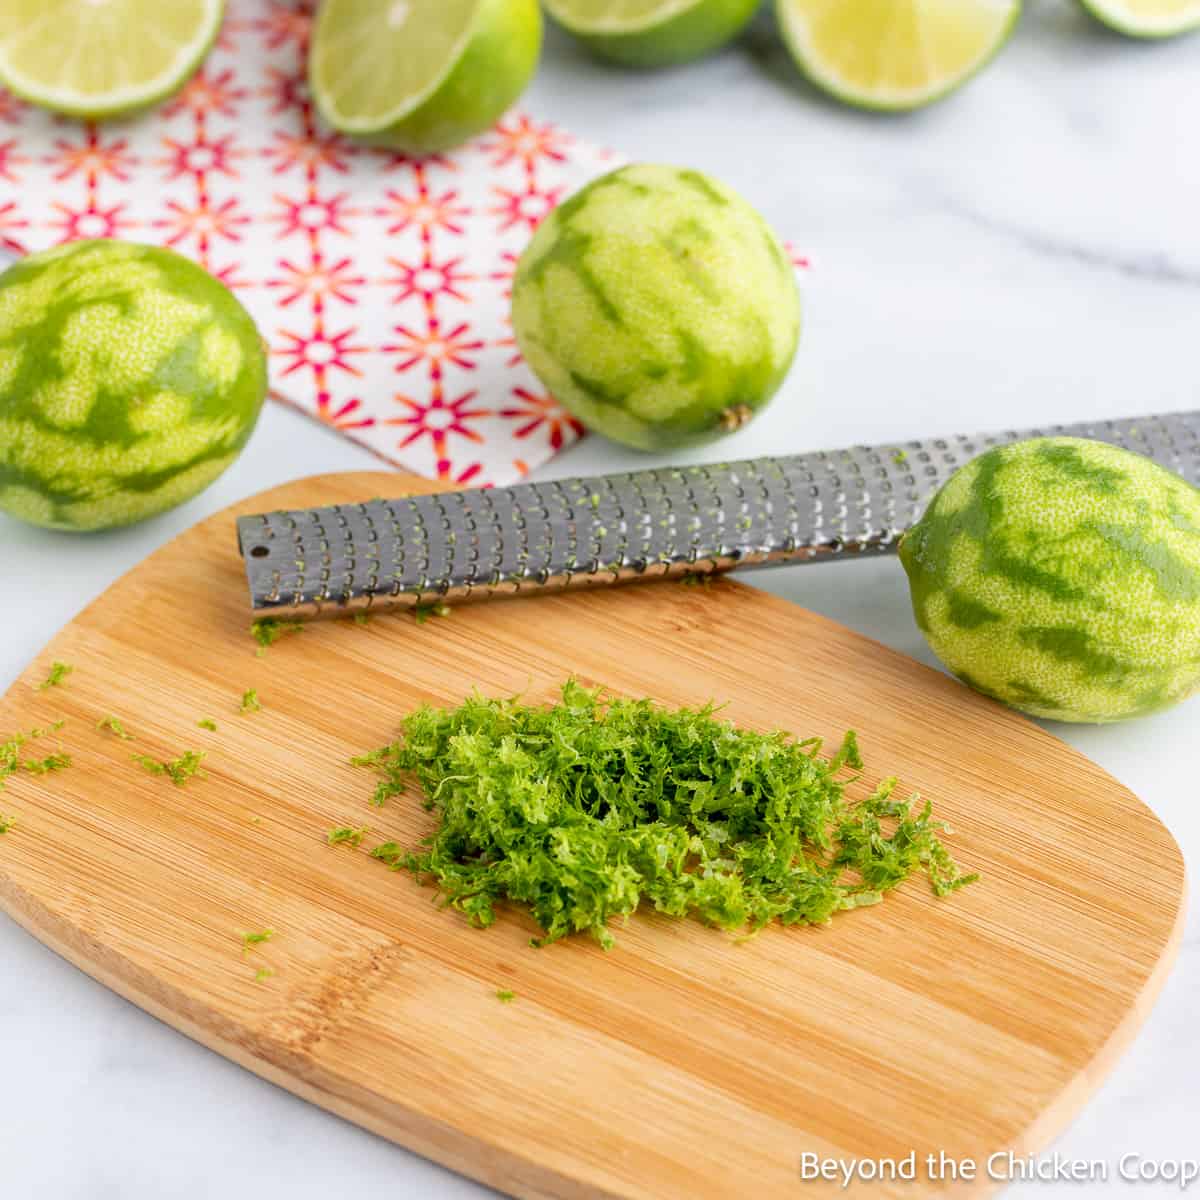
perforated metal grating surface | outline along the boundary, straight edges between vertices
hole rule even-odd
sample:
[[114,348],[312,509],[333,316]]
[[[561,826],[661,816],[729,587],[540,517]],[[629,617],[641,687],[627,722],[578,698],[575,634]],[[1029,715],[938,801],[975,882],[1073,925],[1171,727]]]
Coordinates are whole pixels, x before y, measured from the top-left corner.
[[958,467],[992,446],[1038,436],[1063,435],[1097,439],[1137,451],[1200,485],[1200,411],[973,436],[959,436],[706,466],[671,468],[487,490],[470,490],[240,518],[237,528],[255,615],[305,618],[363,609],[447,602],[751,566],[821,561],[841,556],[892,552],[904,531],[917,521],[932,495]]

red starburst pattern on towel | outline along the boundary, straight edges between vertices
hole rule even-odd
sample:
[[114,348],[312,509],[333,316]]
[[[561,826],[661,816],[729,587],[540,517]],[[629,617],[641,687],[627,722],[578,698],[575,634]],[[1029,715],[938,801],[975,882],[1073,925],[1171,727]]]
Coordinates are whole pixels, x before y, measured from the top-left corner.
[[584,433],[582,425],[572,416],[549,394],[518,387],[513,389],[512,398],[508,404],[500,409],[499,416],[514,422],[514,437],[521,439],[531,438],[535,435],[544,437],[551,450],[557,452],[569,441],[573,441]]
[[513,272],[531,233],[557,202],[620,161],[539,117],[512,111],[477,141],[448,153],[420,156],[350,141],[318,120],[307,83],[306,66],[316,0],[228,0],[226,17],[212,54],[175,96],[134,118],[100,126],[47,113],[0,89],[0,245],[20,254],[75,239],[111,236],[162,243],[199,262],[236,293],[251,313],[270,348],[271,395],[399,466],[462,486],[501,484],[523,477],[580,436],[580,425],[551,398],[523,363],[509,324]]

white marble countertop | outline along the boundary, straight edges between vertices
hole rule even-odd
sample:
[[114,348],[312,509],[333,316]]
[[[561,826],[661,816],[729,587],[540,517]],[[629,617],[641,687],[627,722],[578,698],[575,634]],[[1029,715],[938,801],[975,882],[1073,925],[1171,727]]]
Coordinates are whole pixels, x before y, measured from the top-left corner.
[[[912,118],[877,118],[829,105],[800,84],[763,23],[745,42],[701,66],[637,76],[598,67],[554,34],[527,104],[535,111],[636,158],[685,163],[717,174],[741,190],[812,257],[806,329],[795,371],[770,411],[743,433],[698,457],[714,458],[1197,406],[1200,323],[1200,38],[1146,46],[1103,34],[1066,3],[1037,0],[1002,58],[958,98]],[[318,1110],[221,1059],[117,998],[0,917],[0,1196],[5,1200],[200,1200],[252,1195],[303,1200],[333,1195],[488,1196],[484,1189]],[[176,512],[128,530],[79,540],[0,521],[0,685],[6,685],[60,626],[119,575],[181,529],[239,497],[310,472],[377,467],[372,457],[278,406],[270,406],[246,454],[211,490]],[[1200,1158],[1200,1026],[1193,1014],[1200,983],[1200,922],[1192,916],[1179,962],[1142,1034],[1055,1148],[1070,1158]],[[1200,864],[1200,814],[1191,749],[1200,731],[1200,699],[1123,728],[1054,729],[1141,795],[1175,833],[1194,872]],[[820,571],[788,569],[755,577],[757,583],[929,662],[933,661],[912,622],[903,575],[893,560],[872,560]],[[542,476],[648,465],[649,461],[592,438],[543,469]],[[1080,1194],[1078,1186],[1018,1184],[1011,1197]],[[1125,1193],[1130,1184],[1085,1184],[1087,1196]]]

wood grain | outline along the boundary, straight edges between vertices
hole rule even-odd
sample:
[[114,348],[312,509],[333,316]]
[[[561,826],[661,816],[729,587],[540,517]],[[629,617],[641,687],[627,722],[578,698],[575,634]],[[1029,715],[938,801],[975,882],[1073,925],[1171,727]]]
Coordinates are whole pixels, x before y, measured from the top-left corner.
[[[943,1152],[958,1158],[1037,1150],[1074,1114],[1133,1035],[1163,982],[1180,936],[1185,882],[1180,851],[1156,817],[1114,779],[1034,725],[898,654],[790,604],[727,580],[699,589],[671,583],[469,607],[422,626],[401,615],[314,625],[255,657],[232,519],[238,513],[434,488],[387,473],[301,480],[208,519],[134,569],[52,641],[0,703],[0,731],[69,720],[60,736],[75,765],[55,775],[11,777],[0,804],[19,824],[0,839],[0,904],[26,928],[96,978],[199,1041],[313,1102],[510,1194],[527,1197],[755,1197],[839,1194],[838,1184],[800,1183],[802,1152],[874,1158]],[[430,820],[411,796],[380,810],[368,806],[371,781],[346,758],[393,739],[400,717],[420,702],[455,703],[473,687],[549,701],[567,674],[673,704],[723,699],[737,723],[835,738],[857,727],[868,764],[863,788],[894,772],[954,826],[953,852],[984,881],[943,902],[914,881],[883,903],[816,929],[771,929],[745,943],[690,922],[635,916],[607,955],[588,940],[530,949],[531,921],[511,911],[485,933],[431,903],[432,892],[353,849],[324,844],[330,826],[369,823],[373,839],[415,843]],[[131,763],[131,752],[168,757],[205,749],[207,777],[179,789]],[[35,691],[55,658],[75,666],[64,686]],[[239,930],[276,929],[261,950],[243,957]],[[111,712],[137,737],[129,743],[94,728]],[[239,716],[239,696],[255,686],[264,710]],[[928,1181],[895,1189],[908,1196],[944,1190]],[[893,1195],[877,1183],[856,1194]]]

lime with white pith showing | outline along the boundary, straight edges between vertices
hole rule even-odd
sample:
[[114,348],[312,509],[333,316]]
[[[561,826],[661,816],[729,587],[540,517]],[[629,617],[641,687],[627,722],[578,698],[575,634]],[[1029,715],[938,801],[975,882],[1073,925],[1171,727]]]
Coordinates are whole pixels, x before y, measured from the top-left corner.
[[322,117],[341,132],[421,155],[450,149],[487,130],[520,97],[536,69],[542,41],[542,19],[537,0],[324,0],[317,14],[309,63],[309,80]]
[[225,286],[193,262],[167,249],[106,240],[75,243],[29,256],[0,275],[0,510],[37,525],[66,530],[95,530],[132,523],[172,508],[207,487],[235,460],[254,428],[268,384],[264,348],[251,317]]
[[545,0],[547,11],[563,27],[597,55],[630,67],[655,67],[679,64],[704,56],[726,44],[746,26],[759,6],[760,0]]
[[1128,36],[1147,39],[1165,38],[1200,29],[1200,0],[1081,0],[1083,7],[1094,17],[1109,27]]
[[1105,723],[1153,712],[1182,700],[1200,687],[1200,490],[1144,456],[1099,442],[1070,438],[1039,438],[993,449],[964,466],[943,486],[920,521],[900,542],[900,556],[909,578],[915,617],[933,650],[947,667],[974,688],[1035,716],[1072,722]]
[[974,75],[1006,44],[1020,14],[1020,0],[776,0],[777,17],[786,43],[797,64],[814,85],[843,101],[864,108],[899,111],[919,108],[951,93]]
[[701,172],[658,165],[624,166],[588,185],[547,215],[521,257],[513,280],[513,329],[525,360],[557,400],[588,427],[630,447],[647,450],[676,449],[711,441],[741,427],[766,405],[782,383],[796,351],[800,325],[800,303],[793,267],[781,244],[758,212],[733,190]]
[[224,0],[47,0],[0,0],[0,81],[15,94],[32,103],[72,116],[99,118],[127,113],[157,102],[177,91],[199,66],[217,37],[224,11]]

